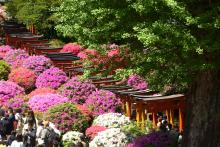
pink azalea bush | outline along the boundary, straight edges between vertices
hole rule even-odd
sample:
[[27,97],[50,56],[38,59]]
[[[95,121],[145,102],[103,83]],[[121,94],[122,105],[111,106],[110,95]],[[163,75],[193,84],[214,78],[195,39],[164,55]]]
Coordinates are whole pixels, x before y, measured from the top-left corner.
[[78,131],[83,132],[89,125],[87,116],[83,115],[81,111],[79,111],[75,105],[71,103],[63,103],[58,105],[57,105],[50,108],[47,113],[48,113],[48,118],[51,122],[55,124],[56,128],[62,132],[63,133],[70,131]]
[[63,49],[59,52],[69,52],[75,54],[73,55],[77,55],[79,53],[82,48],[81,46],[75,43],[69,43],[65,45],[64,45]]
[[54,67],[53,67],[49,69],[48,69],[38,76],[38,77],[36,81],[36,87],[38,88],[42,88],[44,87],[56,89],[60,87],[60,86],[66,82],[67,82],[68,78],[65,72],[64,72],[58,68]]
[[117,98],[115,94],[109,91],[105,90],[96,90],[98,91],[94,91],[91,95],[89,95],[87,100],[86,100],[85,104],[93,113],[93,114],[97,116],[98,115],[110,112],[117,112],[119,109],[121,105],[121,102],[119,98]]
[[50,94],[48,93],[52,94],[56,94],[57,92],[57,91],[51,88],[47,88],[43,87],[44,88],[38,88],[31,92],[31,93],[27,96],[31,98],[32,97],[36,95],[39,95]]
[[97,55],[97,51],[93,49],[86,49],[82,51],[77,54],[77,56],[81,58],[81,59],[85,59],[89,57],[87,56],[96,56]]
[[20,94],[24,94],[24,89],[15,83],[14,82],[6,81],[0,81],[0,103],[5,103],[5,102],[7,103],[10,99],[15,97],[16,96]]
[[104,131],[108,128],[101,126],[92,125],[92,126],[86,129],[86,136],[92,139],[94,139],[94,138],[99,132]]
[[126,48],[121,48],[117,45],[113,44],[112,45],[111,44],[109,48],[112,49],[108,51],[107,54],[108,58],[116,63],[126,62],[125,61],[127,60],[128,56],[128,49]]
[[144,90],[148,88],[148,86],[147,82],[144,81],[140,76],[136,75],[133,75],[129,76],[127,83],[127,85],[132,87],[133,88],[137,90]]
[[120,50],[119,49],[113,49],[107,52],[108,57],[113,58],[111,57],[118,56],[120,52]]
[[24,60],[28,58],[29,56],[25,51],[20,49],[15,49],[17,50],[11,50],[6,53],[3,59],[8,63],[14,68],[21,66],[23,64]]
[[25,88],[26,90],[29,89],[33,88],[35,84],[36,78],[37,78],[34,72],[28,69],[21,67],[19,67],[21,68],[13,69],[9,75],[9,81],[11,81],[16,83],[20,86]]
[[28,106],[34,111],[43,112],[47,111],[50,107],[58,104],[68,102],[68,98],[64,97],[60,95],[54,94],[46,94],[44,95],[37,95],[32,97],[28,102]]
[[10,50],[14,50],[9,46],[7,45],[4,45],[0,46],[0,57],[4,58],[7,52],[12,51]]
[[84,105],[76,105],[77,109],[83,113],[81,114],[85,114],[83,115],[91,117],[92,116],[92,112],[88,109],[89,108]]
[[77,77],[74,77],[72,78],[63,85],[62,86],[59,90],[61,95],[62,95],[69,98],[72,102],[80,104],[84,103],[85,101],[92,92],[95,91],[95,86],[92,84],[88,82],[84,81],[80,81]]
[[52,61],[48,58],[44,56],[40,55],[41,56],[31,56],[24,61],[23,66],[24,67],[34,71],[37,75],[41,74],[42,73],[46,70],[50,68],[52,65]]

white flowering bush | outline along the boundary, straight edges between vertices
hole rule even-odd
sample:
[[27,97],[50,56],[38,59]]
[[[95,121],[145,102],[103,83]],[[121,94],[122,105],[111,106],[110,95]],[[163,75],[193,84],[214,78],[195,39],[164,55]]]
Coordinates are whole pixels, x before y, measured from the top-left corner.
[[128,140],[126,136],[121,130],[120,128],[111,128],[104,131],[100,132],[99,132],[97,136],[90,142],[89,146],[92,147],[121,147],[125,146],[128,142]]
[[72,145],[76,145],[78,143],[82,142],[81,138],[83,137],[83,134],[79,132],[75,131],[70,131],[66,133],[65,133],[62,138],[62,142],[64,147],[68,147]]
[[107,114],[99,115],[95,120],[94,118],[93,125],[95,125],[102,126],[108,128],[119,128],[123,126],[131,123],[131,120],[130,122],[129,117],[126,117],[126,116],[119,113],[105,113]]

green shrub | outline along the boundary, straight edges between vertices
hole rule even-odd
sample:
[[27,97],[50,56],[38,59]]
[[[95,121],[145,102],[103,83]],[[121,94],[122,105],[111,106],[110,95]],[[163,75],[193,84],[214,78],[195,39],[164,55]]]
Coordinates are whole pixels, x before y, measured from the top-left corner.
[[132,141],[133,139],[139,137],[137,136],[141,136],[147,133],[149,131],[147,130],[141,130],[141,129],[137,124],[136,122],[133,122],[129,124],[122,127],[123,132],[124,132],[129,139],[129,141]]
[[0,61],[0,80],[7,80],[8,78],[9,72],[10,74],[10,69],[11,69],[9,65],[10,64],[8,64],[4,61]]
[[56,39],[52,39],[52,41],[51,39],[49,43],[51,47],[60,47],[64,45],[64,42],[60,41],[62,40]]

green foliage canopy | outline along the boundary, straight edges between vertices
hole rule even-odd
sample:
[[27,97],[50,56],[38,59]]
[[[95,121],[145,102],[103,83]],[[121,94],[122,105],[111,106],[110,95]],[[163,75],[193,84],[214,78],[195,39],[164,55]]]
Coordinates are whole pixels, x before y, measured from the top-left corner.
[[10,1],[5,5],[7,6],[7,10],[12,17],[23,23],[28,25],[33,24],[36,26],[39,31],[43,33],[47,33],[48,29],[53,29],[54,27],[54,23],[56,20],[54,16],[53,18],[53,13],[52,11],[53,7],[58,7],[61,2],[61,0],[12,0],[14,1]]
[[[60,18],[56,28],[60,32],[65,36],[70,36],[76,38],[81,43],[91,46],[112,42],[121,43],[119,44],[127,43],[133,48],[133,61],[130,68],[135,68],[140,67],[142,70],[142,74],[146,76],[148,80],[155,89],[161,89],[163,85],[170,84],[180,87],[185,87],[199,71],[216,68],[219,68],[219,27],[220,18],[218,15],[220,9],[218,0],[210,2],[203,0],[198,1],[190,0],[185,1],[181,0],[119,0],[107,0],[103,1],[97,0],[64,0],[60,7],[56,9],[56,16]],[[144,56],[141,49],[145,48],[146,53]]]
[[207,70],[219,68],[220,60],[219,56],[220,54],[219,45],[220,34],[219,36],[220,20],[219,14],[220,8],[220,2],[216,0],[126,0],[65,0],[61,1],[39,0],[34,1],[26,0],[13,0],[15,9],[9,9],[13,15],[13,10],[17,10],[15,17],[19,20],[27,23],[31,22],[41,24],[39,25],[47,24],[51,17],[56,21],[56,30],[64,36],[77,40],[78,43],[86,45],[88,47],[95,47],[109,43],[127,44],[132,50],[132,61],[130,65],[131,69],[138,69],[147,79],[150,84],[152,89],[162,89],[164,85],[173,85],[182,91],[198,73]]

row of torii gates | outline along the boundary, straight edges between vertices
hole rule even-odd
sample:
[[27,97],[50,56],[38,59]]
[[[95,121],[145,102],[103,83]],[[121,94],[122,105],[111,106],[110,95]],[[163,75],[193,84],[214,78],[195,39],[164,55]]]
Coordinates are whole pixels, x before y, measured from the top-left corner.
[[[163,112],[167,115],[167,120],[170,124],[174,125],[174,116],[178,116],[178,122],[179,132],[183,131],[183,126],[184,118],[183,116],[185,108],[185,96],[182,94],[178,94],[163,96],[154,96],[155,92],[148,90],[136,90],[126,85],[117,85],[118,81],[113,79],[111,75],[107,77],[98,78],[96,77],[91,77],[91,81],[99,88],[109,90],[113,92],[120,98],[123,103],[123,110],[126,116],[132,118],[132,112],[136,112],[135,118],[140,127],[144,129],[146,124],[146,120],[149,119],[148,115],[152,116],[151,120],[153,121],[153,127],[156,127],[157,121],[157,112]],[[33,26],[28,29],[23,25],[13,22],[5,22],[1,28],[5,35],[5,44],[17,48],[23,49],[27,51],[31,55],[44,55],[48,57],[52,60],[53,64],[58,67],[65,71],[70,77],[75,75],[79,75],[83,73],[83,68],[81,64],[73,64],[73,62],[78,61],[80,62],[80,58],[70,53],[58,53],[63,48],[61,47],[54,48],[49,46],[49,40],[43,38],[43,35],[35,35],[36,31]],[[174,115],[174,111],[177,115]]]

